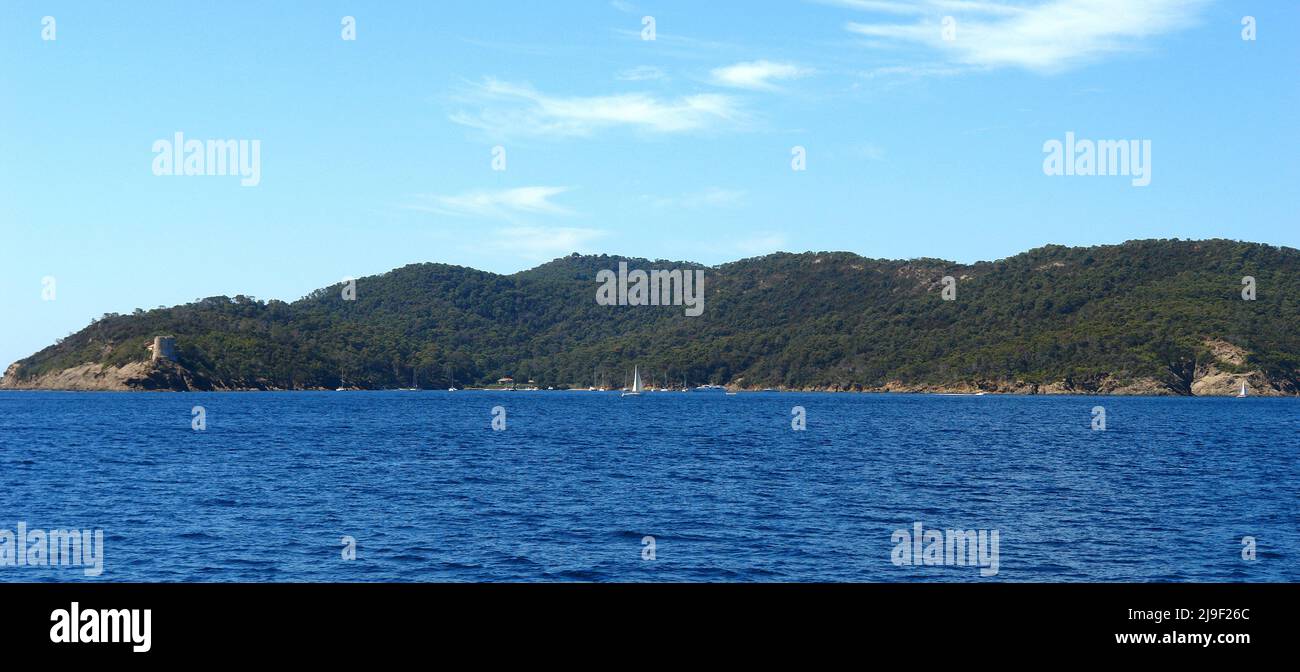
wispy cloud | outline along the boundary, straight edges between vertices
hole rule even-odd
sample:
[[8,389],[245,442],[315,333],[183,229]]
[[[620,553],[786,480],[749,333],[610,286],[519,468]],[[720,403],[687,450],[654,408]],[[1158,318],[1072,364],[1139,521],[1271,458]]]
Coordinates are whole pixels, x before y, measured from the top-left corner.
[[[660,25],[654,42],[646,42],[642,37],[640,24],[635,29],[625,28],[614,28],[611,32],[623,39],[644,44],[654,44],[657,55],[669,54],[699,59],[710,56],[709,52],[734,51],[743,47],[739,43],[699,38],[674,32],[665,32]],[[672,47],[666,52],[663,47]]]
[[952,14],[957,12],[999,15],[1007,15],[1019,13],[1025,9],[1024,3],[1012,3],[994,0],[818,0],[812,0],[820,4],[833,5],[867,12],[900,15],[920,15],[941,12]]
[[912,65],[902,65],[882,66],[860,73],[863,77],[870,79],[893,76],[915,77],[948,76],[961,74],[969,70],[963,67],[944,64],[914,64]]
[[[847,31],[867,37],[913,44],[934,50],[949,62],[982,69],[1013,67],[1048,73],[1063,71],[1115,54],[1149,48],[1152,38],[1190,26],[1206,0],[1046,0],[1033,4],[975,0],[925,0],[911,6],[917,11],[905,12],[901,3],[860,0],[837,0],[834,4],[875,12],[923,15],[912,23],[880,23],[848,22]],[[944,40],[943,18],[953,16],[955,32]]]
[[490,79],[471,92],[467,99],[479,105],[477,112],[459,111],[450,115],[451,121],[504,137],[519,135],[542,136],[586,136],[605,129],[624,127],[646,132],[668,134],[703,130],[743,121],[745,115],[734,97],[718,94],[700,94],[666,98],[644,93],[633,93],[593,96],[564,96],[544,94],[527,85],[518,85]]
[[647,66],[643,65],[623,70],[616,74],[616,79],[623,81],[642,81],[661,80],[667,77],[666,73],[660,68],[653,66]]
[[812,70],[791,63],[773,62],[765,60],[743,62],[711,70],[711,79],[715,84],[732,87],[759,90],[775,90],[775,81],[803,77],[811,74]]
[[779,251],[787,245],[787,238],[782,234],[778,233],[764,232],[736,241],[733,246],[736,251],[742,254],[753,256],[768,254]]
[[656,208],[694,209],[703,208],[716,208],[733,207],[742,205],[748,193],[744,190],[728,189],[717,187],[710,187],[701,191],[675,196],[644,196],[643,198]]
[[899,14],[906,15],[924,13],[927,8],[920,3],[889,0],[815,0],[820,4],[833,5],[858,10],[880,13]]
[[[406,209],[466,220],[465,226],[472,227],[472,231],[453,226],[443,229],[441,233],[449,245],[459,246],[467,252],[481,253],[485,250],[492,254],[537,263],[575,252],[592,253],[592,243],[610,234],[607,230],[594,228],[535,224],[533,220],[548,216],[573,215],[572,210],[553,202],[553,198],[571,190],[567,187],[543,186],[529,186],[494,190],[478,190],[449,195],[429,194],[419,195],[417,203],[406,205]],[[482,226],[494,220],[501,222],[495,228]],[[467,238],[473,241],[472,245],[466,242]]]
[[595,241],[606,236],[607,232],[599,229],[572,227],[513,226],[496,230],[484,240],[484,247],[500,254],[510,255],[532,262],[547,261],[573,252],[590,253],[594,251],[591,246]]
[[420,203],[407,206],[408,209],[451,216],[508,219],[513,219],[518,215],[537,214],[558,215],[571,214],[570,210],[552,202],[551,198],[567,191],[568,187],[529,186],[506,189],[473,191],[455,195],[423,195],[419,197]]
[[884,148],[874,143],[869,142],[850,146],[851,154],[857,157],[872,161],[884,161],[886,157],[886,152]]

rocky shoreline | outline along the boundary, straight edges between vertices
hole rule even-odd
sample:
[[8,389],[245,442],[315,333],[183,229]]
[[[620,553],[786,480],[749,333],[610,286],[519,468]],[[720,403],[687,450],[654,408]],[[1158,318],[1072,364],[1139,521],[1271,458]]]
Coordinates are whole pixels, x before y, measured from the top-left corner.
[[[1020,381],[982,380],[949,384],[932,384],[892,381],[882,386],[865,386],[858,384],[841,384],[792,388],[777,386],[747,385],[743,379],[726,386],[729,391],[833,392],[927,394],[1097,395],[1108,396],[1236,396],[1243,382],[1247,385],[1250,395],[1272,397],[1300,396],[1300,391],[1286,381],[1273,381],[1260,371],[1228,372],[1211,365],[1199,368],[1187,394],[1151,377],[1125,379],[1108,377],[1082,384],[1064,381],[1043,384]],[[332,388],[314,387],[297,387],[292,390],[258,380],[214,381],[195,375],[176,362],[161,360],[152,362],[135,362],[119,367],[96,364],[86,364],[25,379],[20,377],[17,364],[13,365],[0,380],[0,390],[65,391],[328,391]]]

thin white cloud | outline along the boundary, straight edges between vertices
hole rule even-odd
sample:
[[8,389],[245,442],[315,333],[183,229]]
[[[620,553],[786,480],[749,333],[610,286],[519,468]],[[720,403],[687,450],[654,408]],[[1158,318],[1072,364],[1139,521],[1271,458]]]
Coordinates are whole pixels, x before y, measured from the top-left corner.
[[[1033,4],[972,0],[927,0],[917,6],[925,10],[925,16],[910,24],[848,22],[846,30],[867,37],[914,44],[936,51],[952,63],[974,68],[1014,67],[1039,72],[1060,72],[1115,54],[1149,48],[1152,38],[1190,26],[1206,0],[1046,0]],[[944,40],[944,17],[953,16],[955,32]],[[859,3],[842,1],[835,4],[854,5]]]
[[409,205],[408,209],[451,216],[512,219],[516,216],[530,214],[561,215],[572,213],[568,209],[551,202],[551,198],[569,190],[567,187],[530,186],[496,190],[478,190],[455,195],[421,195],[419,204]]
[[884,161],[886,157],[886,153],[885,149],[874,143],[863,143],[851,147],[851,153],[857,157],[873,161]]
[[599,229],[572,227],[513,226],[495,230],[492,234],[486,237],[484,247],[499,254],[510,255],[532,262],[548,261],[574,252],[585,253],[593,252],[592,243],[606,236],[608,232]]
[[918,64],[916,65],[901,65],[877,67],[861,73],[864,78],[871,79],[882,77],[897,76],[920,77],[958,75],[968,70],[958,66],[939,64]]
[[747,191],[715,187],[710,187],[701,191],[675,196],[665,196],[659,197],[643,196],[654,207],[661,208],[689,209],[710,208],[727,208],[742,205],[747,195]]
[[[649,43],[655,45],[656,54],[661,55],[662,48],[666,46],[681,48],[687,48],[691,51],[678,51],[668,52],[681,56],[687,56],[698,59],[703,51],[735,50],[743,46],[736,43],[705,39],[669,32],[664,32],[661,25],[654,41]],[[623,28],[612,29],[612,33],[623,39],[637,42],[646,43],[642,36],[641,28],[639,24],[635,29]]]
[[939,11],[954,13],[954,12],[998,15],[1014,15],[1025,11],[1024,3],[1010,3],[993,0],[986,1],[980,0],[929,0],[928,5]]
[[748,238],[741,239],[735,242],[733,246],[736,251],[742,254],[753,256],[768,254],[779,251],[787,245],[786,237],[781,233],[760,233]]
[[647,66],[643,65],[623,70],[616,74],[616,79],[623,81],[644,81],[661,80],[666,78],[666,73],[660,68],[653,66]]
[[958,12],[1008,15],[1018,13],[1024,10],[1024,3],[1015,4],[996,0],[909,0],[905,2],[901,0],[813,0],[821,4],[833,5],[866,12],[900,15],[916,15],[933,14],[937,12]]
[[694,206],[729,207],[741,204],[747,195],[744,190],[727,189],[712,187],[696,194],[688,195],[686,203]]
[[666,98],[644,93],[631,93],[596,96],[560,96],[544,94],[527,85],[517,85],[490,79],[475,89],[468,98],[481,106],[477,112],[459,111],[450,115],[451,121],[485,131],[500,137],[519,135],[542,136],[586,136],[605,129],[624,127],[646,132],[667,134],[705,130],[742,122],[745,116],[734,97],[718,94],[700,94]]
[[896,14],[917,14],[922,13],[927,10],[923,5],[913,2],[906,2],[890,0],[817,0],[821,4],[833,5],[870,12]]
[[759,90],[775,90],[775,81],[803,77],[811,74],[811,70],[791,63],[773,62],[765,60],[738,63],[728,66],[711,70],[711,79],[715,84],[732,87]]

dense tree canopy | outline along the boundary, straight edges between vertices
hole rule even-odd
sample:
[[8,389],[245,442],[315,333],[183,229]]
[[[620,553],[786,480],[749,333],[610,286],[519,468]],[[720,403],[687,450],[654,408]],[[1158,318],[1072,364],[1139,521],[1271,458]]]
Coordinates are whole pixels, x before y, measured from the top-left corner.
[[[322,289],[293,303],[218,296],[171,308],[104,316],[83,330],[21,362],[17,376],[30,377],[88,362],[118,365],[148,358],[147,344],[157,335],[176,335],[180,365],[222,387],[277,388],[333,388],[340,384],[368,388],[465,386],[486,383],[506,375],[547,385],[620,385],[634,364],[658,383],[739,383],[750,387],[873,388],[891,381],[942,384],[976,380],[1063,381],[1082,388],[1102,378],[1147,377],[1180,391],[1190,385],[1190,367],[1205,357],[1207,339],[1226,341],[1250,353],[1245,366],[1300,385],[1300,251],[1231,241],[1153,240],[1090,248],[1046,246],[1004,260],[961,265],[934,259],[880,261],[842,252],[782,253],[706,268],[704,315],[687,318],[682,307],[598,306],[596,274],[625,258],[572,255],[508,277],[443,264],[417,264],[357,281],[356,301],[341,300],[341,285]],[[634,269],[705,268],[691,263],[626,259]],[[957,277],[957,300],[941,300],[942,277]],[[1257,279],[1257,301],[1241,299],[1242,276]]]

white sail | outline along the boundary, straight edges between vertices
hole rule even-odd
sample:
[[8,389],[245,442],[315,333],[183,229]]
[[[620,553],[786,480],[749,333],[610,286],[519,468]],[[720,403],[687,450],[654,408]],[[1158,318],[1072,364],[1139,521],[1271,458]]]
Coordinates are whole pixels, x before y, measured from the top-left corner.
[[642,387],[638,369],[634,366],[634,376],[632,386],[630,389],[625,389],[621,396],[625,397],[628,396],[640,396],[642,392]]
[[1239,394],[1237,395],[1239,398],[1247,396],[1247,389],[1246,384],[1247,383],[1243,382]]

